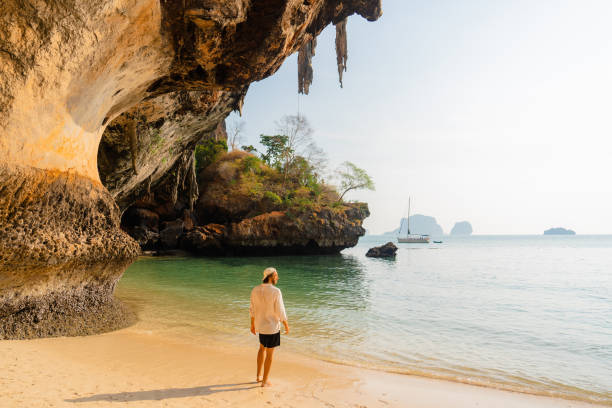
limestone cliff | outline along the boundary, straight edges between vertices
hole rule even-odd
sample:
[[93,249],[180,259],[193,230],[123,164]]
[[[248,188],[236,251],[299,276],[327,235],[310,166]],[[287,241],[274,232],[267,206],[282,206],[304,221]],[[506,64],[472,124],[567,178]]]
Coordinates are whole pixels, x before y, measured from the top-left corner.
[[[0,339],[87,333],[124,326],[129,320],[111,296],[116,282],[139,251],[135,242],[120,230],[119,211],[113,196],[125,207],[140,191],[176,170],[186,175],[189,165],[186,153],[198,133],[212,131],[230,110],[239,109],[249,84],[273,74],[287,57],[315,38],[327,24],[338,23],[355,13],[373,21],[381,15],[380,0],[62,0],[3,0],[0,9]],[[111,186],[112,195],[100,182],[97,163],[100,139],[111,124],[101,158],[104,181]],[[124,157],[126,142],[129,150],[127,164],[112,152]]]
[[468,221],[459,221],[461,222],[456,222],[452,229],[451,230],[450,235],[471,235],[473,231],[472,226]]

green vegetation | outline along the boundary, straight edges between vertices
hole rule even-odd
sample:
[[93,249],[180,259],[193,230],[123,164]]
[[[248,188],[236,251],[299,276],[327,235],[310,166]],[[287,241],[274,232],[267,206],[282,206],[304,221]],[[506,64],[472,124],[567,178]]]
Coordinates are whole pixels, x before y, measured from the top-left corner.
[[151,132],[151,137],[150,152],[154,154],[157,154],[162,146],[164,141],[161,135],[161,133],[159,129],[153,129]]
[[346,204],[341,200],[348,191],[365,188],[373,189],[374,185],[367,173],[350,162],[343,163],[343,167],[337,173],[340,178],[340,195],[337,188],[325,182],[323,178],[327,163],[326,155],[314,142],[312,138],[313,132],[304,116],[285,116],[277,123],[278,133],[271,135],[260,135],[259,143],[263,146],[259,155],[253,146],[244,146],[242,151],[235,148],[239,140],[234,140],[234,149],[228,154],[226,142],[207,139],[196,146],[196,165],[198,172],[203,168],[214,163],[214,178],[209,181],[218,183],[216,188],[220,197],[227,194],[227,187],[231,186],[232,199],[237,203],[251,203],[251,211],[264,212],[279,210],[286,211],[288,215],[294,215],[307,211],[315,212],[324,207],[338,211],[344,211]]
[[203,169],[207,167],[218,159],[223,153],[227,152],[228,149],[226,141],[222,140],[215,140],[210,138],[203,140],[197,144],[195,149],[196,171],[197,175]]
[[269,191],[265,191],[263,197],[271,202],[272,204],[280,206],[283,202],[283,201],[276,193]]
[[[270,166],[262,159],[252,154],[241,151],[234,151],[221,155],[214,164],[214,182],[219,183],[219,194],[232,194],[232,200],[238,201],[249,201],[259,208],[258,212],[263,212],[279,210],[291,210],[296,214],[300,212],[310,210],[315,211],[322,206],[332,205],[338,199],[338,195],[333,187],[327,185],[320,181],[312,174],[302,174],[298,172],[290,172],[288,179],[280,168]],[[231,192],[226,188],[231,187]],[[222,188],[222,184],[228,186]]]
[[256,153],[257,151],[257,149],[252,145],[243,145],[242,147],[241,145],[241,149],[246,152],[251,153]]
[[261,158],[267,165],[272,166],[279,170],[281,170],[283,162],[283,158],[289,148],[287,147],[288,140],[288,136],[282,135],[274,135],[270,136],[261,134],[260,137],[260,143],[266,148],[266,152],[261,154]]
[[340,181],[340,188],[342,191],[338,200],[341,201],[345,194],[349,191],[359,189],[375,190],[374,184],[372,180],[365,170],[358,167],[354,164],[346,160],[337,171]]
[[261,160],[254,156],[247,156],[242,160],[243,164],[243,170],[246,172],[254,172],[252,173],[259,171],[260,169]]

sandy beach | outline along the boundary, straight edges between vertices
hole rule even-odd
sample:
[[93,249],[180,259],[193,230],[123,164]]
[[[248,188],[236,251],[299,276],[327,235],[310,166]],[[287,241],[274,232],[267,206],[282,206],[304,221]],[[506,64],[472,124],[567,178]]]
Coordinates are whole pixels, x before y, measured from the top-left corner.
[[275,407],[525,407],[591,407],[595,405],[572,401],[529,395],[425,378],[388,373],[330,363],[278,349],[271,377],[274,387],[263,389],[254,382],[255,349],[225,344],[207,344],[197,345],[139,330],[140,323],[130,328],[97,336],[0,342],[0,407],[95,407],[118,406],[141,407],[220,407],[224,406]]

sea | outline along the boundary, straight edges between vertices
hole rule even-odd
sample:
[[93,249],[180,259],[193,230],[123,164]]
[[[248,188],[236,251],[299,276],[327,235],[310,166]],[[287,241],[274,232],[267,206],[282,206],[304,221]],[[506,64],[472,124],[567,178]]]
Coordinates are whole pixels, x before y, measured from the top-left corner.
[[271,265],[279,271],[279,282],[291,327],[290,335],[282,337],[282,348],[322,360],[404,374],[416,375],[509,390],[612,405],[612,236],[441,236],[442,243],[418,244],[396,244],[399,248],[394,259],[375,259],[364,256],[368,248],[396,240],[393,236],[367,236],[360,238],[358,245],[337,255],[221,258],[173,257],[143,257],[129,267],[118,285],[117,295],[136,310],[141,320],[136,329],[198,342],[209,341],[257,347],[257,339],[249,333],[249,297],[252,287],[260,283],[263,269]]

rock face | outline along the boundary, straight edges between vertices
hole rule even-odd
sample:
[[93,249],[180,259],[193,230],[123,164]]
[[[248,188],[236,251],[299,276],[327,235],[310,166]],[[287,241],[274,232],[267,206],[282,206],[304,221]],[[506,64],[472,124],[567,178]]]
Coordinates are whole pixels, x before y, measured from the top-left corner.
[[[106,128],[101,140],[97,158],[100,177],[103,184],[115,199],[120,208],[124,209],[159,186],[170,173],[174,174],[173,186],[186,187],[177,189],[176,195],[191,195],[189,190],[195,183],[193,153],[195,144],[204,137],[225,138],[225,128],[219,126],[237,103],[241,96],[230,92],[216,91],[178,91],[142,102],[117,118]],[[132,132],[135,137],[134,148],[130,142]]]
[[392,242],[388,242],[381,246],[371,248],[367,251],[366,256],[369,257],[376,257],[380,258],[389,257],[394,257],[398,249]]
[[293,215],[282,211],[274,211],[247,218],[239,222],[224,225],[211,223],[200,227],[196,227],[181,239],[181,248],[202,255],[249,255],[253,256],[266,255],[301,254],[330,254],[337,253],[343,249],[356,245],[358,240],[364,233],[361,223],[369,214],[367,206],[360,204],[347,204],[347,206],[337,211],[326,208],[316,212]]
[[471,224],[467,221],[456,222],[452,229],[450,233],[450,235],[471,235],[473,231]]
[[0,338],[22,338],[58,335],[81,335],[104,331],[127,325],[132,319],[113,298],[114,287],[124,270],[140,252],[137,244],[119,229],[119,210],[108,192],[89,179],[71,173],[45,171],[28,167],[10,168],[0,167],[0,234]]
[[[314,38],[327,24],[340,22],[355,12],[372,21],[381,15],[380,0],[189,0],[97,0],[43,0],[35,2],[5,0],[0,3],[0,241],[0,339],[91,333],[124,326],[129,320],[111,296],[116,282],[138,253],[138,245],[119,228],[119,211],[113,197],[125,208],[142,191],[165,177],[186,180],[190,164],[186,153],[198,133],[212,130],[231,109],[239,109],[249,84],[273,74],[286,58]],[[99,157],[104,180],[111,188],[112,194],[100,183],[97,161]],[[110,124],[102,154],[97,156],[101,138]]]
[[576,235],[576,232],[570,229],[566,229],[561,227],[557,227],[555,228],[551,228],[547,230],[545,230],[543,234],[546,235]]

